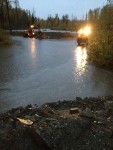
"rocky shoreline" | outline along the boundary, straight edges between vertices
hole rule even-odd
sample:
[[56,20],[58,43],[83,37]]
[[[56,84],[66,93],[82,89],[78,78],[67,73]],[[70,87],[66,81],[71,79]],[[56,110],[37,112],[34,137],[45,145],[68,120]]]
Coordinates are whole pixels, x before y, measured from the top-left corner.
[[78,97],[74,100],[66,101],[65,100],[51,103],[47,103],[39,107],[36,104],[35,106],[29,105],[25,107],[14,108],[4,113],[0,114],[0,150],[13,150],[11,149],[18,150],[57,150],[113,150],[113,96],[105,96],[107,97],[87,98],[82,99]]

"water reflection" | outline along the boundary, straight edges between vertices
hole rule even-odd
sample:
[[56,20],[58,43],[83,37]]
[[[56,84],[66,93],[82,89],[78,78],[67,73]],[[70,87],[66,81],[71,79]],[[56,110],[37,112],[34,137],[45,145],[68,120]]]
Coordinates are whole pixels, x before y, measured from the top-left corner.
[[76,68],[74,68],[78,71],[79,75],[82,75],[84,73],[87,62],[87,49],[84,47],[80,47],[80,46],[76,48],[75,51],[75,63],[76,67],[75,65]]
[[48,39],[46,40],[41,40],[29,38],[13,37],[15,40],[19,41],[10,46],[0,48],[0,112],[5,109],[7,110],[13,107],[18,107],[24,105],[26,105],[30,103],[34,105],[35,104],[40,105],[44,103],[56,101],[62,99],[69,100],[74,99],[78,96],[83,97],[81,98],[88,97],[98,96],[105,95],[109,95],[113,94],[113,73],[104,70],[91,65],[87,65],[87,49],[79,47],[75,48],[75,41],[55,40]]
[[32,59],[35,59],[36,55],[36,40],[37,39],[34,38],[30,39],[30,47]]

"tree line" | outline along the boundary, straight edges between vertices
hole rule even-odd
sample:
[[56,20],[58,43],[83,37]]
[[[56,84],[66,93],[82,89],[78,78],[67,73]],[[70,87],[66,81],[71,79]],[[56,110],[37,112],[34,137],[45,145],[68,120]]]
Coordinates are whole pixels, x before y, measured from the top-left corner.
[[49,15],[46,20],[42,19],[39,19],[38,17],[38,23],[39,21],[42,27],[43,28],[47,28],[57,30],[68,30],[72,31],[70,30],[74,31],[78,30],[78,28],[82,25],[84,21],[82,20],[78,20],[76,17],[72,19],[69,19],[69,15],[67,14],[64,15],[60,18],[58,14],[54,14],[56,15],[54,16]]
[[36,17],[35,19],[33,12],[32,14],[29,10],[24,10],[19,7],[19,1],[17,0],[0,0],[0,28],[5,29],[9,29],[11,31],[13,29],[22,29],[28,26],[35,21]]
[[54,17],[50,15],[46,18],[48,19],[43,19],[36,17],[34,11],[32,13],[28,10],[24,10],[19,7],[19,1],[17,0],[0,0],[0,28],[5,29],[9,29],[11,31],[13,29],[24,29],[28,27],[32,24],[36,24],[39,23],[41,24],[41,28],[47,28],[61,30],[77,30],[79,26],[83,23],[83,20],[77,20],[76,16],[74,19],[70,20],[68,14],[63,15],[60,19],[57,13]]

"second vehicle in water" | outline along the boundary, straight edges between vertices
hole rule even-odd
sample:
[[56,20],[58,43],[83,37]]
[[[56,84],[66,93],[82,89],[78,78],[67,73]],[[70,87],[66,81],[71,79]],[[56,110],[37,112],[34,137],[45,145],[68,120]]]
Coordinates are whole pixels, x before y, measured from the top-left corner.
[[87,46],[88,44],[88,38],[91,32],[90,27],[88,26],[85,27],[80,29],[77,33],[77,40],[78,46]]

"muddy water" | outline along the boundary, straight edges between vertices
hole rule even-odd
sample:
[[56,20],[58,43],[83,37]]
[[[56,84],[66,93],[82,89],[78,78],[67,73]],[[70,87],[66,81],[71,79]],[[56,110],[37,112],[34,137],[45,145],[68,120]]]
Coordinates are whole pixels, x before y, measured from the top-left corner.
[[10,46],[1,46],[0,49],[0,111],[2,111],[15,107],[23,105],[32,104],[36,104],[40,105],[46,102],[50,102],[60,100],[65,100],[74,99],[79,96],[84,98],[85,97],[112,95],[113,91],[113,73],[104,70],[96,67],[87,63],[87,51],[85,48],[77,47],[76,41],[72,40],[48,40],[50,39],[44,40],[32,39],[28,38],[18,37],[12,37],[14,41],[14,44]]

